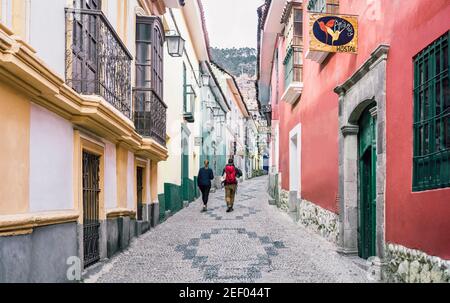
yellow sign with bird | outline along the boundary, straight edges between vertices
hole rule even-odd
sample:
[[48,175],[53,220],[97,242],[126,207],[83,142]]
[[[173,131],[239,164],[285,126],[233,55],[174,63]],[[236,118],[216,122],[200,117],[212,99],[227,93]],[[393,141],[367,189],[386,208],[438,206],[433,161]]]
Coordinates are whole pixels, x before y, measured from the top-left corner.
[[310,51],[334,52],[345,53],[357,53],[358,47],[358,23],[357,16],[345,15],[310,13]]

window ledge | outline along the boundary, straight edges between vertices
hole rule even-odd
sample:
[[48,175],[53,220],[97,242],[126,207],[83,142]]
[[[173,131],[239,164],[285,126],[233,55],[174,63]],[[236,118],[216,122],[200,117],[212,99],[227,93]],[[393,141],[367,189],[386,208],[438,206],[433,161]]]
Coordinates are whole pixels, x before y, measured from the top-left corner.
[[195,121],[194,114],[191,112],[187,112],[183,113],[183,118],[189,123],[194,123]]
[[301,95],[303,90],[303,82],[292,82],[287,88],[281,98],[281,101],[285,102],[289,104],[294,104],[298,99]]
[[328,57],[329,53],[327,52],[318,51],[314,51],[308,50],[305,56],[306,59],[309,59],[316,62],[320,64],[324,62],[324,60]]

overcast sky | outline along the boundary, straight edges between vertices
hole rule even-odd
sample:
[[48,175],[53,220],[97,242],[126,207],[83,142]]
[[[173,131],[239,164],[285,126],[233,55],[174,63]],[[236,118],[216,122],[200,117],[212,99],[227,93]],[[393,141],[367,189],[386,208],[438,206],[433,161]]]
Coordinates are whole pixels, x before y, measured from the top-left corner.
[[210,43],[212,47],[228,48],[237,47],[249,47],[256,48],[257,32],[257,7],[263,4],[264,0],[202,0],[205,9],[206,21],[210,39]]

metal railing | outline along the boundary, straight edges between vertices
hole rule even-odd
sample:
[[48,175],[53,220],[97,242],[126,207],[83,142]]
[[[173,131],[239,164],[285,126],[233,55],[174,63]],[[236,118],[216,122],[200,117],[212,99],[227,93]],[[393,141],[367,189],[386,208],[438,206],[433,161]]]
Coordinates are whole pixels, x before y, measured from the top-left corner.
[[134,119],[136,130],[141,136],[152,138],[163,146],[166,146],[166,133],[167,111],[167,105],[156,95],[152,89],[148,88],[149,89],[134,89]]
[[129,118],[131,118],[131,72],[132,56],[115,31],[103,13],[98,10],[91,10],[66,8],[66,83],[79,93],[87,95],[99,95]]

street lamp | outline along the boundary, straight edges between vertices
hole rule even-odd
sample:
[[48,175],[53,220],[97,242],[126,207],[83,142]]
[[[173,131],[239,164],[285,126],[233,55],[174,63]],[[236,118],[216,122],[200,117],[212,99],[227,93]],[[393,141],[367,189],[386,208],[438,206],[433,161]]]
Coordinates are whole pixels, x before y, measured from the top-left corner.
[[180,57],[182,56],[184,51],[185,41],[177,32],[173,31],[168,31],[166,34],[166,38],[167,42],[168,50],[169,55],[173,57]]

